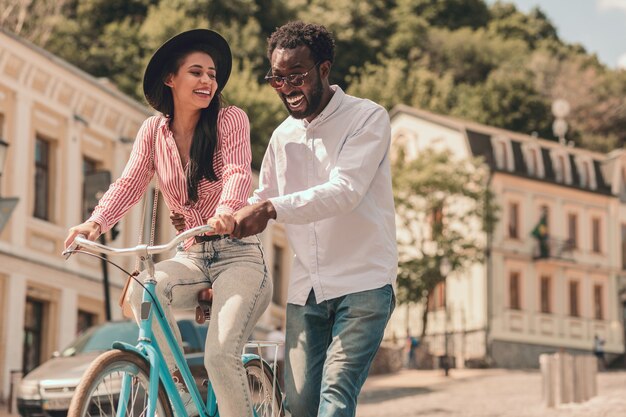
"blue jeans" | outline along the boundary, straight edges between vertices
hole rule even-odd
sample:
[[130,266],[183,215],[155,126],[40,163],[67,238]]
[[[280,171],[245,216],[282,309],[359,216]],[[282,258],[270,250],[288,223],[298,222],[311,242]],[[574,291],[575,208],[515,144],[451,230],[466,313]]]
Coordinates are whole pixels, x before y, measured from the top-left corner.
[[383,338],[384,330],[395,305],[395,298],[391,284],[381,288],[351,294],[317,304],[312,290],[304,307],[289,303],[287,307],[285,391],[287,408],[294,417],[355,417],[357,398],[366,378],[371,364]]
[[[246,372],[241,361],[241,353],[259,318],[270,303],[272,294],[272,282],[267,273],[260,242],[256,235],[240,239],[229,238],[192,245],[187,251],[179,250],[174,258],[155,264],[156,293],[172,330],[180,345],[182,341],[172,309],[193,311],[197,305],[197,292],[206,288],[213,287],[213,301],[206,342],[204,362],[218,401],[220,417],[252,417],[253,414]],[[155,321],[153,327],[154,333],[170,370],[175,370],[175,363],[171,351],[166,347],[165,337]],[[143,292],[142,286],[133,281],[130,288],[130,298],[133,310],[138,318]],[[146,274],[145,270],[139,277],[142,282]]]

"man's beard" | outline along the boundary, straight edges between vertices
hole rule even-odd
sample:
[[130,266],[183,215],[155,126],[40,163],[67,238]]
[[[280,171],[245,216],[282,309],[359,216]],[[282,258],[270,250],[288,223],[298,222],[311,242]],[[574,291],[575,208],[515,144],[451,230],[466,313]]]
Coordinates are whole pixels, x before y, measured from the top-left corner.
[[296,119],[303,119],[315,113],[318,109],[322,100],[323,93],[323,89],[322,85],[321,78],[318,71],[315,87],[311,93],[311,96],[309,97],[305,95],[307,102],[307,107],[303,111],[297,112],[292,111],[288,105],[284,97],[282,97],[283,102],[286,108],[291,116]]

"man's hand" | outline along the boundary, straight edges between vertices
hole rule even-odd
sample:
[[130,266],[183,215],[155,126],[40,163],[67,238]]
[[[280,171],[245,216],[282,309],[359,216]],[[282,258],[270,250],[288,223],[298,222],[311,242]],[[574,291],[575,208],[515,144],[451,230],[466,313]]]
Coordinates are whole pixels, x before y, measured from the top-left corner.
[[213,217],[208,220],[207,224],[213,227],[214,231],[214,234],[220,235],[231,234],[234,229],[236,224],[233,216],[229,214],[220,214]]
[[183,215],[179,213],[172,213],[170,216],[171,221],[176,230],[180,233],[184,231],[185,229],[185,220]]
[[270,219],[276,219],[276,212],[274,207],[270,201],[265,201],[245,207],[236,212],[234,216],[236,222],[234,232],[231,234],[236,238],[241,238],[257,234],[261,232],[266,228],[267,224]]

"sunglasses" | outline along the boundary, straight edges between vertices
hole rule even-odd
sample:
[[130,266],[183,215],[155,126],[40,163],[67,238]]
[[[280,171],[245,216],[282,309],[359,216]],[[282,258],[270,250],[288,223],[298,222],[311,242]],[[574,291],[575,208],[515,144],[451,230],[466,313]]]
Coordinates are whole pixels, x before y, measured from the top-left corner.
[[304,73],[292,74],[283,77],[270,75],[271,69],[265,77],[265,80],[275,89],[279,89],[283,87],[286,83],[292,87],[300,87],[304,85],[305,79],[311,70],[317,66],[321,62],[317,62],[310,68]]

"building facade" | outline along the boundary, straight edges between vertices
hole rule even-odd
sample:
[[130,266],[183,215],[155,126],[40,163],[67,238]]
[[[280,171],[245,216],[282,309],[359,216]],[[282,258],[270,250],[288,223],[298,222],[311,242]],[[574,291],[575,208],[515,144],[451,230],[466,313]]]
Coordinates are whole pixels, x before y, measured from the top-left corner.
[[[89,174],[106,170],[115,178],[121,173],[131,150],[134,137],[143,120],[152,114],[151,110],[116,90],[108,81],[94,78],[51,54],[7,32],[0,31],[0,138],[9,144],[5,170],[0,180],[0,198],[15,197],[18,203],[0,234],[0,401],[9,395],[11,371],[27,372],[69,343],[82,329],[105,320],[103,274],[100,260],[84,256],[73,256],[67,262],[60,256],[68,228],[85,219],[83,192],[84,180]],[[274,274],[275,288],[274,301],[259,324],[261,329],[270,329],[283,322],[290,260],[290,252],[281,228],[273,225],[262,235],[268,267]],[[119,224],[119,235],[111,244],[119,247],[136,245],[139,231],[149,229],[149,215],[142,216],[143,207],[139,204]],[[122,318],[116,301],[126,276],[114,268],[109,268],[112,319]],[[155,242],[163,242],[174,236],[167,208],[160,203]],[[120,266],[133,271],[134,259],[119,259]]]
[[[400,105],[392,113],[392,147],[402,145],[414,153],[426,148],[448,149],[458,158],[481,157],[490,170],[490,187],[500,208],[500,219],[493,235],[485,238],[487,259],[462,272],[451,274],[437,290],[429,317],[427,333],[431,352],[436,355],[451,354],[457,366],[487,365],[505,367],[538,367],[538,355],[563,349],[577,353],[591,353],[595,336],[602,338],[607,356],[611,359],[624,354],[626,298],[626,153],[622,150],[601,154],[530,136],[435,114]],[[397,335],[421,333],[421,306],[400,306],[387,331]],[[545,234],[540,241],[531,233],[540,227]]]

